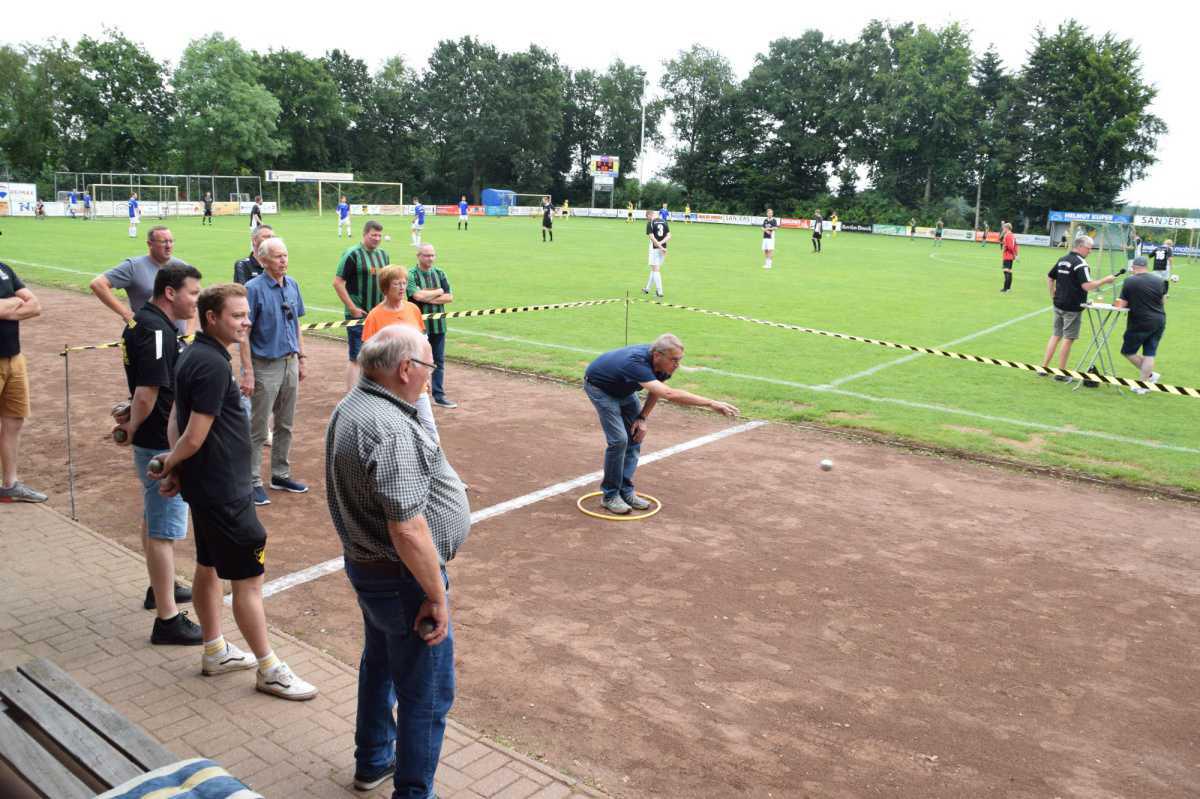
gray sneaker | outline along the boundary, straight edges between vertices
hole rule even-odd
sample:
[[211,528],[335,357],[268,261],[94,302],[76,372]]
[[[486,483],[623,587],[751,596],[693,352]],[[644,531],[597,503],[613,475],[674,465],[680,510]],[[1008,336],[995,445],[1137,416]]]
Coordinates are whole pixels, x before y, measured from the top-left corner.
[[13,502],[20,502],[39,503],[47,501],[48,497],[47,495],[33,489],[17,480],[12,487],[0,487],[0,502],[10,503]]
[[619,496],[612,496],[614,497],[602,499],[602,506],[611,513],[619,515],[624,515],[630,513],[631,507],[624,499]]
[[645,510],[651,507],[651,503],[636,494],[629,494],[621,496],[623,501],[634,510]]

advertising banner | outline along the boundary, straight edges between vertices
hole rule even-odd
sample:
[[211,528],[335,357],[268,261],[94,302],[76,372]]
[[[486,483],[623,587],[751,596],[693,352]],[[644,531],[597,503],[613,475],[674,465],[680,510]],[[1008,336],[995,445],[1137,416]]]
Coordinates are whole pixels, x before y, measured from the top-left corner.
[[0,216],[34,216],[36,204],[36,188],[35,184],[0,182]]
[[874,232],[872,226],[870,225],[854,222],[839,222],[839,230],[841,231],[859,233],[865,233],[870,234]]
[[1200,229],[1200,218],[1182,217],[1138,214],[1134,218],[1134,225],[1145,227],[1175,229]]
[[1070,222],[1075,221],[1121,223],[1128,224],[1132,222],[1132,218],[1128,215],[1105,213],[1066,211],[1050,210],[1049,215],[1049,222]]

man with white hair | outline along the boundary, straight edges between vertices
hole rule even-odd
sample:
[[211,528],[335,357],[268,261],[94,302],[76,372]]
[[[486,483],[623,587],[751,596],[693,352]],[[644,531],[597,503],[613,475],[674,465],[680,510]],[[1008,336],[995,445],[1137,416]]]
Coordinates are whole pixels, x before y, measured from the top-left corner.
[[[1054,321],[1052,334],[1048,340],[1042,365],[1043,370],[1048,367],[1061,340],[1063,346],[1059,356],[1059,369],[1068,370],[1069,353],[1074,342],[1079,336],[1082,316],[1081,306],[1087,301],[1088,292],[1114,282],[1117,275],[1108,275],[1098,280],[1091,280],[1086,257],[1091,251],[1094,243],[1090,236],[1081,233],[1074,240],[1072,250],[1056,262],[1048,273],[1048,288],[1053,304]],[[1070,378],[1063,375],[1055,375],[1054,380],[1061,382],[1069,382]],[[1046,376],[1049,372],[1039,371],[1038,376]]]
[[247,337],[248,345],[242,347],[242,389],[251,391],[251,468],[254,504],[262,506],[270,503],[261,478],[262,449],[267,440],[269,418],[273,417],[270,489],[302,494],[308,490],[308,486],[291,478],[289,458],[294,416],[299,384],[306,376],[305,357],[298,321],[306,312],[297,282],[288,275],[288,251],[283,238],[273,237],[261,241],[256,256],[265,271],[245,284],[252,326]]
[[[669,387],[665,383],[674,373],[683,359],[684,349],[682,342],[673,334],[664,333],[651,344],[632,345],[602,354],[587,367],[584,380],[586,393],[596,409],[607,443],[604,460],[603,505],[611,513],[623,515],[634,509],[645,510],[650,504],[635,492],[633,481],[650,414],[660,400],[708,408],[729,417],[737,416],[739,410],[733,405]],[[640,403],[637,394],[640,388],[647,391],[645,403]]]
[[326,433],[326,483],[329,511],[343,547],[346,575],[357,594],[364,625],[364,642],[359,671],[355,744],[355,789],[372,790],[391,778],[394,788],[391,796],[433,797],[435,775],[454,692],[454,638],[450,621],[446,567],[470,532],[470,511],[463,483],[418,418],[415,404],[435,367],[431,344],[414,326],[394,324],[383,327],[363,343],[359,358],[361,380],[335,407]]

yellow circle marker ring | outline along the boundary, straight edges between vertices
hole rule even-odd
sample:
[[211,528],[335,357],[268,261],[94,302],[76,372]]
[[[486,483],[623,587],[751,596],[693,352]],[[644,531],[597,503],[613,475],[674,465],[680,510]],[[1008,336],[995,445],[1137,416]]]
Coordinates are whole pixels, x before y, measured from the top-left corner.
[[596,491],[579,497],[576,504],[578,509],[583,513],[588,516],[608,521],[633,521],[646,519],[658,513],[662,508],[662,504],[660,500],[649,495],[639,493],[636,495],[654,503],[654,507],[650,510],[640,514],[635,514],[620,515],[596,512],[586,509],[583,505],[584,501],[593,497],[602,496],[603,491]]

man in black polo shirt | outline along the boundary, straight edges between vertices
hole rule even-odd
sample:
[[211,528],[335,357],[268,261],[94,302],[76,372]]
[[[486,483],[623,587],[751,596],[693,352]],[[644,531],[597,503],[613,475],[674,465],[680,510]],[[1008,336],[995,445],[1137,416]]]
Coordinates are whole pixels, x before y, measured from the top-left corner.
[[159,493],[159,481],[147,477],[148,464],[155,455],[169,447],[167,427],[174,399],[174,372],[180,348],[175,322],[193,318],[200,289],[201,272],[189,265],[172,265],[160,269],[155,277],[151,299],[138,309],[123,332],[121,346],[125,371],[131,398],[128,415],[114,429],[114,438],[120,446],[132,444],[134,468],[142,485],[143,504],[142,539],[150,582],[144,606],[157,612],[150,643],[164,645],[201,645],[201,628],[179,611],[176,603],[191,601],[191,590],[175,584],[174,543],[186,537],[189,508],[180,496],[165,497]]
[[263,241],[274,236],[273,228],[269,225],[264,224],[257,227],[251,234],[251,249],[248,256],[235,262],[233,278],[235,282],[244,285],[251,279],[263,273],[264,269],[257,259],[255,254]]
[[[168,430],[174,449],[162,455],[161,471],[148,473],[149,477],[162,480],[161,492],[170,495],[181,491],[192,510],[197,555],[193,603],[203,631],[202,674],[209,675],[257,667],[256,689],[292,700],[311,699],[318,690],[296,676],[271,650],[261,598],[267,534],[256,516],[251,489],[249,420],[242,410],[227,348],[234,342],[243,341],[250,326],[246,288],[237,284],[224,284],[206,288],[197,300],[201,331],[179,359],[176,371],[176,398]],[[221,632],[222,578],[232,582],[234,618],[255,656],[250,656],[225,641]]]
[[[1072,251],[1056,262],[1048,273],[1048,287],[1053,303],[1054,322],[1052,334],[1048,341],[1042,365],[1043,369],[1047,369],[1061,340],[1064,345],[1059,355],[1059,369],[1068,370],[1069,353],[1081,330],[1082,306],[1087,300],[1088,291],[1113,283],[1117,275],[1109,275],[1097,280],[1091,279],[1086,258],[1093,246],[1093,240],[1084,233],[1075,237]],[[1070,378],[1064,375],[1056,375],[1054,379],[1061,382],[1069,382]],[[1049,372],[1039,371],[1038,376],[1046,376]]]
[[[1161,377],[1154,369],[1157,347],[1165,330],[1166,318],[1164,305],[1170,282],[1147,272],[1147,259],[1143,256],[1136,256],[1131,263],[1132,274],[1123,284],[1119,299],[1114,303],[1118,307],[1130,308],[1121,353],[1139,369],[1139,380],[1148,383],[1155,383]],[[1146,394],[1151,390],[1143,387],[1132,387],[1133,393]]]

